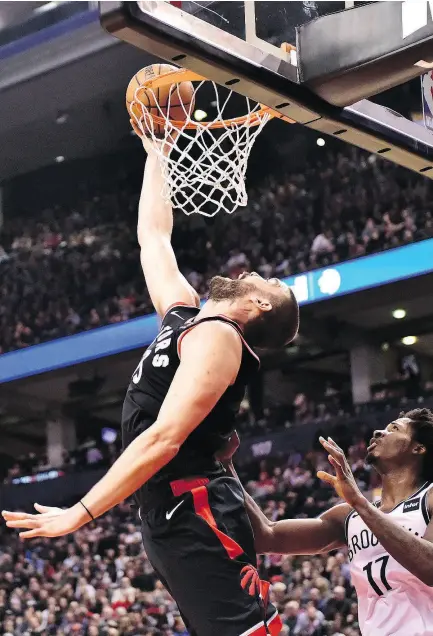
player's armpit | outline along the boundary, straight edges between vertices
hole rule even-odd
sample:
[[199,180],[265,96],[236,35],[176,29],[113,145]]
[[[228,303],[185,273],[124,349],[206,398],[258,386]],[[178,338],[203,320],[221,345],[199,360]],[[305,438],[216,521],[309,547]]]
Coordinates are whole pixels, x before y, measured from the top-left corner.
[[242,344],[239,335],[234,328],[223,322],[213,321],[199,324],[186,333],[181,342],[181,361],[159,413],[157,421],[154,426],[163,431],[170,443],[180,446],[188,436],[203,420],[207,416],[226,390],[235,380],[239,371],[242,357]]
[[139,206],[137,233],[141,250],[140,257],[142,267],[150,297],[157,313],[162,316],[166,313],[167,308],[176,303],[183,303],[187,305],[199,306],[199,299],[198,295],[179,270],[174,252],[171,243],[171,237],[173,226],[173,213],[171,203],[164,200],[161,194],[163,186],[163,180],[157,156],[154,152],[149,152],[144,173],[143,183]]
[[345,531],[345,520],[351,509],[347,504],[338,504],[316,519],[298,519],[286,520],[270,523],[269,529],[264,536],[264,545],[257,546],[259,552],[304,555],[312,555],[327,552],[342,547],[346,544]]

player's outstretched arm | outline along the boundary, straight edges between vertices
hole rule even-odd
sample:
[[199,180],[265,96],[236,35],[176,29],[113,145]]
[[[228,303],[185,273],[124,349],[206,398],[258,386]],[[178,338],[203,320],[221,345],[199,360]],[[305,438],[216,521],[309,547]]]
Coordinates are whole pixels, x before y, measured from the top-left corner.
[[242,357],[242,346],[239,335],[232,327],[222,322],[200,323],[184,335],[180,352],[181,361],[155,423],[135,439],[125,450],[102,479],[74,506],[64,511],[57,508],[35,508],[42,513],[36,516],[20,512],[1,512],[9,527],[28,529],[19,535],[23,538],[42,536],[51,537],[64,535],[72,532],[110,509],[130,496],[153,476],[174,457],[187,437],[209,413],[226,390],[236,380]]
[[[342,547],[346,544],[344,527],[346,518],[351,509],[346,503],[335,506],[316,519],[295,519],[273,522],[268,519],[253,498],[244,490],[247,512],[251,522],[255,538],[255,546],[258,554],[267,553],[306,555],[311,555],[330,551]],[[231,463],[227,468],[232,475],[239,479]]]
[[171,236],[173,228],[173,212],[171,203],[162,198],[161,193],[163,186],[163,180],[157,155],[150,141],[144,137],[143,144],[148,154],[145,167],[142,189],[139,204],[138,225],[137,229],[138,239],[141,250],[141,263],[147,286],[152,302],[158,314],[163,316],[169,307],[176,303],[184,303],[188,305],[199,306],[199,299],[198,295],[179,270],[174,252],[171,243]]

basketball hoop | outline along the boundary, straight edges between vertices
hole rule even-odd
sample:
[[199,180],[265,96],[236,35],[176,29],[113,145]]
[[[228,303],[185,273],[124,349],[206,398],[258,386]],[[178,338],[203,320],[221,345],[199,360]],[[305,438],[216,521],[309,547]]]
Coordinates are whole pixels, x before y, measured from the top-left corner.
[[[247,202],[245,179],[248,159],[253,145],[258,135],[269,120],[276,116],[294,124],[293,121],[270,108],[253,102],[245,97],[246,114],[230,118],[225,117],[233,93],[229,88],[228,95],[222,98],[217,84],[189,70],[179,69],[143,81],[134,91],[134,102],[128,103],[128,109],[137,128],[154,143],[164,178],[163,198],[187,214],[197,213],[207,216],[213,216],[221,210],[231,214],[238,206],[245,206]],[[197,121],[192,118],[200,89],[206,90],[207,102],[212,101],[217,115],[210,121]],[[193,86],[192,98],[189,104],[184,105],[181,96],[183,82],[199,84]],[[170,87],[168,102],[160,106],[158,99],[160,89]],[[177,119],[170,118],[171,99],[175,104],[172,108],[177,114]],[[209,89],[213,91],[209,100]],[[179,110],[183,116],[179,120]]]

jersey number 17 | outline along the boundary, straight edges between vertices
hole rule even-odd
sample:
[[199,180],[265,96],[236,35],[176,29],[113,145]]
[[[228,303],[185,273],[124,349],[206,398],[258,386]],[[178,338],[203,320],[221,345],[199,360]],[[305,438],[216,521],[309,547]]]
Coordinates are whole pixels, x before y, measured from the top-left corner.
[[[379,558],[374,561],[371,561],[362,569],[366,572],[369,583],[378,596],[384,595],[385,591],[391,591],[392,589],[386,578],[386,567],[389,559],[389,555],[386,555]],[[380,571],[379,575],[382,583],[385,589],[384,592],[381,588],[376,582],[373,577],[373,564],[380,563],[378,562],[382,562],[380,567]]]

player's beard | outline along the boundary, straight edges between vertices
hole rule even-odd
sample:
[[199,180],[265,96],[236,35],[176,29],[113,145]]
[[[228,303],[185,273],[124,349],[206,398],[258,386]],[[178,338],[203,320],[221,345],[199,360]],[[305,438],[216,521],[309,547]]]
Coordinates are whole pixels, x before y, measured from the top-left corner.
[[217,302],[228,300],[234,300],[243,296],[250,291],[252,286],[244,281],[239,279],[231,279],[220,276],[215,276],[210,280],[209,287],[209,300]]
[[[256,290],[253,284],[241,279],[230,279],[220,276],[216,276],[211,279],[209,286],[209,299],[216,302],[230,300],[234,301]],[[253,347],[263,348],[267,338],[268,327],[267,324],[267,315],[260,313],[253,319],[249,319],[243,326],[244,335],[248,343]]]

